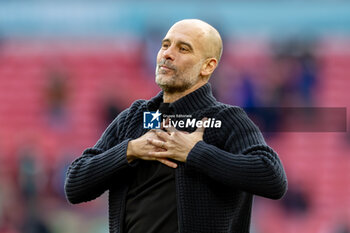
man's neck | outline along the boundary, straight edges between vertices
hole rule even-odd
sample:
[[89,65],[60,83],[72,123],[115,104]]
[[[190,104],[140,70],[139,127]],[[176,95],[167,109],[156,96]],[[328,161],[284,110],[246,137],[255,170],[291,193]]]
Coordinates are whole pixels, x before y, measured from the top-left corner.
[[196,84],[190,88],[182,92],[176,92],[172,93],[164,92],[163,97],[163,102],[166,103],[172,103],[194,91],[206,84],[201,82]]

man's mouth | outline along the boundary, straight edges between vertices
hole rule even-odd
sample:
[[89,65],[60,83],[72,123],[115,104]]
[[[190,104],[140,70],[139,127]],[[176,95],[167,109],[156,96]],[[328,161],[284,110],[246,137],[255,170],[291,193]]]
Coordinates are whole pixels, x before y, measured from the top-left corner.
[[174,69],[169,67],[165,65],[161,65],[159,66],[161,70],[174,70]]

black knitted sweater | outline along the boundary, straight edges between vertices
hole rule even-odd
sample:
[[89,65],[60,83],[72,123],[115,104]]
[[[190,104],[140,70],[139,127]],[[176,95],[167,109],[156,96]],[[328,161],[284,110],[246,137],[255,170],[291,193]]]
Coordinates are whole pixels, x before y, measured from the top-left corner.
[[[175,174],[179,233],[222,233],[226,232],[241,233],[249,233],[253,195],[258,195],[269,198],[278,199],[282,197],[287,189],[287,179],[282,165],[276,153],[266,144],[260,131],[241,108],[220,103],[213,97],[209,83],[169,105],[175,114],[186,114],[198,119],[206,117],[223,121],[221,128],[206,128],[204,132],[203,141],[198,142],[190,152],[185,163],[179,162]],[[111,233],[123,233],[123,222],[127,189],[138,163],[128,163],[126,159],[126,151],[129,140],[137,138],[146,133],[148,129],[143,129],[143,112],[157,109],[163,98],[163,91],[150,100],[137,100],[129,108],[125,110],[110,124],[94,147],[86,149],[81,156],[72,163],[68,170],[65,185],[66,198],[73,204],[92,200],[109,190],[109,228]],[[191,132],[195,129],[184,129]]]

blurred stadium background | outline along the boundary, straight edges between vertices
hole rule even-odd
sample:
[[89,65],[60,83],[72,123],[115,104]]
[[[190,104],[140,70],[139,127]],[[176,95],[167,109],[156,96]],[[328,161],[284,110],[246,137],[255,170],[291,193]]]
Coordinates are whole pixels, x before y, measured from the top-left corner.
[[[107,194],[92,202],[74,206],[67,203],[64,196],[63,187],[66,168],[73,159],[79,156],[84,149],[93,145],[111,120],[123,109],[139,98],[148,99],[160,90],[154,83],[155,58],[162,38],[173,23],[184,18],[200,18],[215,26],[221,32],[224,42],[224,53],[221,63],[211,79],[215,95],[219,101],[245,107],[350,107],[350,1],[182,1],[163,2],[158,0],[142,1],[18,1],[0,1],[0,233],[97,233],[108,232],[107,203]],[[289,191],[282,200],[274,201],[262,198],[255,198],[252,222],[252,233],[350,233],[350,131],[328,132],[285,132],[281,132],[265,133],[267,142],[277,150],[284,164],[289,181]],[[278,117],[266,115],[260,123],[274,127],[282,121]]]

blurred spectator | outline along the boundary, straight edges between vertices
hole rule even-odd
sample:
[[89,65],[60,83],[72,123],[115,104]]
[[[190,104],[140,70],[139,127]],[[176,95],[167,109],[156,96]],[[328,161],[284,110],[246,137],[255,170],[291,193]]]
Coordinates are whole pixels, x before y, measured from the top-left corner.
[[66,73],[62,70],[56,69],[50,69],[48,75],[48,79],[47,96],[48,106],[49,122],[50,126],[56,129],[65,129],[68,120],[67,111],[67,101],[68,97],[67,88],[67,81],[68,77]]
[[27,213],[28,212],[24,219],[23,224],[21,227],[21,233],[50,233],[49,227],[47,225],[38,215],[35,210],[27,209]]
[[37,192],[36,181],[36,173],[37,171],[34,159],[29,155],[25,155],[21,158],[20,163],[19,174],[20,182],[20,186],[22,191],[23,197],[28,200],[36,196]]
[[[240,106],[246,108],[254,108],[258,106],[259,104],[259,100],[258,100],[256,95],[257,91],[256,84],[253,80],[254,80],[253,74],[252,74],[248,71],[243,70],[239,75],[238,79],[240,80],[240,85],[238,86],[240,90],[238,93],[242,96],[239,98],[241,101],[241,103],[236,103]],[[235,100],[235,96],[232,96],[233,100]]]
[[289,183],[287,192],[283,199],[281,201],[282,206],[287,215],[298,216],[302,215],[307,214],[310,208],[310,203],[308,195],[302,187],[295,182],[293,183]]
[[45,181],[46,177],[43,175],[42,168],[40,165],[41,161],[38,160],[38,149],[33,144],[26,144],[20,145],[19,152],[19,168],[18,172],[19,186],[23,198],[27,201],[32,201],[36,199],[40,188],[44,186]]
[[42,161],[39,160],[39,149],[37,145],[28,137],[27,141],[19,145],[18,154],[19,152],[19,167],[18,172],[19,186],[21,193],[21,201],[24,208],[23,211],[23,219],[21,219],[21,224],[19,224],[20,229],[22,233],[50,233],[49,229],[46,223],[41,218],[39,213],[40,203],[44,201],[44,198],[41,191],[47,192],[47,190],[43,188],[46,184],[47,175],[43,173]]
[[279,45],[273,46],[275,49],[275,54],[272,65],[275,73],[271,75],[276,76],[274,79],[280,79],[276,83],[275,90],[269,93],[273,94],[266,104],[269,105],[269,102],[275,104],[278,100],[278,106],[312,106],[313,102],[313,90],[316,84],[318,73],[318,68],[314,53],[314,42],[303,41],[303,40],[292,39],[288,41],[282,41]]
[[124,108],[125,108],[123,103],[125,102],[125,101],[122,96],[121,97],[119,92],[118,95],[115,91],[114,84],[107,84],[103,86],[98,103],[98,104],[100,108],[98,112],[100,113],[100,120],[102,121],[101,128],[102,129],[106,128]]
[[103,105],[104,105],[104,111],[103,109],[104,119],[104,126],[108,126],[118,115],[122,110],[122,109],[116,102],[116,101],[111,98],[110,98],[106,100]]
[[[163,30],[161,28],[157,28],[153,26],[149,26],[146,31],[145,34],[143,44],[144,42],[144,46],[141,47],[144,48],[142,60],[144,64],[144,69],[146,69],[147,73],[154,73],[154,70],[156,66],[156,59],[150,59],[150,57],[154,58],[156,57],[158,52],[161,47],[161,43],[160,43],[165,35],[162,35]],[[150,81],[153,81],[153,78],[152,74],[148,77],[152,78]]]
[[70,165],[71,155],[74,154],[73,150],[65,150],[64,152],[59,155],[59,159],[58,160],[55,164],[53,168],[53,179],[51,184],[54,191],[61,199],[60,201],[65,202],[66,200],[65,194],[63,189],[66,176],[66,173],[69,166]]

